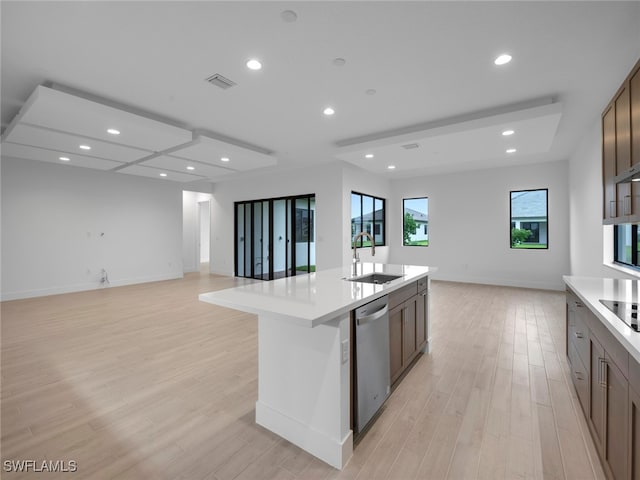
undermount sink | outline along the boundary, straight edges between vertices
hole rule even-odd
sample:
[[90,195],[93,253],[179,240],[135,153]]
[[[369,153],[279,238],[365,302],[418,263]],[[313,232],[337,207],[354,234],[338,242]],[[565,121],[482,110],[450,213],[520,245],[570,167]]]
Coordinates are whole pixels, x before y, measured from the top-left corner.
[[369,283],[374,284],[382,284],[387,283],[402,277],[401,275],[392,275],[377,273],[374,273],[358,277],[348,278],[346,279],[353,282]]

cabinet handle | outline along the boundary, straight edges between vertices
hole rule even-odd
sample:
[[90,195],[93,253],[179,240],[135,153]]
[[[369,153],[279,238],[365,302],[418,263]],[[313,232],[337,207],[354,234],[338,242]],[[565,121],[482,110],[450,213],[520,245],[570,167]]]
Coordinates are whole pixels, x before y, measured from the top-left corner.
[[624,198],[623,208],[624,212],[623,214],[626,215],[631,215],[631,195],[626,195]]
[[581,308],[585,306],[581,303],[582,302],[577,301],[576,300],[575,305],[576,307]]
[[598,379],[600,387],[605,388],[606,386],[606,362],[604,358],[598,356],[599,366]]
[[581,372],[577,371],[574,371],[574,372],[578,381],[579,379],[580,381],[584,380],[582,376],[581,377]]
[[582,339],[583,337],[583,333],[581,332],[576,331],[575,333],[575,337],[579,339]]

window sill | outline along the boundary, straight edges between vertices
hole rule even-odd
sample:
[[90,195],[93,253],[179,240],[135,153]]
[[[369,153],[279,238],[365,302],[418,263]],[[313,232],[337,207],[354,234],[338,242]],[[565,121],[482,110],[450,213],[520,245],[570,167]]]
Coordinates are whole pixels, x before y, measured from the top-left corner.
[[607,262],[603,262],[604,266],[617,271],[633,277],[640,278],[640,270],[614,263]]

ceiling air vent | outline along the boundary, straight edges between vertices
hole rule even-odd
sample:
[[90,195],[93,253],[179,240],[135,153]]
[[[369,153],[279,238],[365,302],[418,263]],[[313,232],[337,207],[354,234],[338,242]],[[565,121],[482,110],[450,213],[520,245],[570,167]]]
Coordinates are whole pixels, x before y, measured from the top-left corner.
[[214,85],[223,89],[227,89],[231,87],[236,85],[236,83],[219,74],[215,74],[205,79],[206,81]]
[[402,148],[407,150],[419,148],[419,144],[415,143],[410,143],[412,144],[408,144],[402,145]]

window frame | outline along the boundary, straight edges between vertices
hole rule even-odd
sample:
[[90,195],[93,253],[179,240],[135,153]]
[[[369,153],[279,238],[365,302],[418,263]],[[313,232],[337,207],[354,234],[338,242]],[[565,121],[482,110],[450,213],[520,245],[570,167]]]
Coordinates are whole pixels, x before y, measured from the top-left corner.
[[[536,250],[548,251],[550,242],[549,215],[549,188],[536,188],[534,189],[528,189],[510,190],[509,195],[509,245],[511,250],[525,250],[529,251]],[[546,229],[546,242],[544,247],[540,247],[540,242],[537,243],[538,246],[523,246],[515,247],[512,238],[514,226],[511,226],[515,223],[513,219],[513,206],[512,204],[513,200],[512,195],[516,193],[537,192],[540,191],[545,191],[545,207]],[[534,221],[530,221],[525,223],[537,223],[540,225],[540,220]],[[538,236],[540,231],[538,228]]]
[[[622,266],[640,271],[639,257],[638,252],[638,242],[639,238],[638,235],[639,229],[637,224],[615,224],[613,230],[613,263]],[[631,225],[631,264],[620,260],[618,256],[618,248],[619,234],[618,228],[626,225]],[[636,249],[632,247],[636,245]]]
[[420,247],[425,248],[429,247],[430,243],[429,237],[426,245],[417,245],[405,244],[404,239],[405,214],[405,202],[408,200],[420,200],[424,199],[427,203],[427,210],[426,214],[427,218],[427,223],[423,225],[427,230],[424,234],[429,235],[428,222],[429,196],[421,196],[415,197],[403,198],[402,203],[402,229],[403,233],[402,240],[402,247]]
[[[370,198],[372,202],[373,206],[372,216],[373,220],[373,232],[374,243],[376,247],[382,246],[386,246],[387,231],[386,212],[386,199],[356,191],[351,191],[352,211],[353,209],[353,195],[360,197],[359,217],[360,219],[359,224],[363,225],[363,219],[364,197]],[[380,244],[375,240],[376,236],[375,231],[375,222],[378,220],[375,214],[376,210],[376,201],[382,202],[382,210],[383,212],[381,220],[382,232],[382,240]],[[351,248],[353,248],[353,238],[358,232],[353,233],[352,227],[353,225],[353,216],[350,217],[350,230],[352,231],[351,240]],[[361,237],[356,244],[356,248],[369,248],[369,246],[363,246],[364,238]],[[365,231],[367,230],[363,227],[361,231]]]

